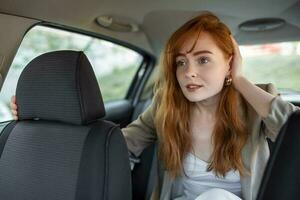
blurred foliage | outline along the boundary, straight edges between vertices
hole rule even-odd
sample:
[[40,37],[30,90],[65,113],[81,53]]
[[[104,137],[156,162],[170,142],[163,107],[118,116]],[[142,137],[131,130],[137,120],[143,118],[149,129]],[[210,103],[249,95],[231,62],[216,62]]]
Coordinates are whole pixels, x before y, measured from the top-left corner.
[[278,88],[287,88],[295,90],[300,91],[300,55],[262,55],[264,56],[259,56],[244,58],[244,73],[252,82],[259,83],[273,83]]
[[22,70],[31,60],[40,55],[47,52],[61,50],[69,50],[84,51],[92,65],[100,87],[104,101],[123,99],[125,96],[132,80],[136,72],[142,61],[142,56],[132,50],[110,42],[95,38],[79,34],[51,28],[39,26],[36,26],[26,34],[19,48],[5,81],[1,92],[0,99],[8,105],[9,105],[10,97],[15,94],[16,84]]
[[117,96],[117,98],[121,99],[125,97],[126,93],[123,92],[125,91],[127,92],[134,75],[136,71],[136,68],[132,67],[131,67],[124,69],[114,68],[113,72],[110,74],[103,76],[99,76],[97,77],[98,83],[100,87],[103,98],[104,101],[108,101],[115,100]]

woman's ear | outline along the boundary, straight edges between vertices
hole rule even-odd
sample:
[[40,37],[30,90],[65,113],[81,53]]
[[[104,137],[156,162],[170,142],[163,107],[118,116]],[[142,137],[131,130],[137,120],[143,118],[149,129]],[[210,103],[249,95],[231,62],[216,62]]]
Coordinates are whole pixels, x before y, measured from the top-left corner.
[[228,60],[227,66],[228,65],[229,66],[228,69],[228,71],[226,75],[227,76],[231,74],[232,68],[233,56],[231,55]]
[[231,55],[228,60],[228,64],[230,67],[231,70],[233,59],[233,55]]

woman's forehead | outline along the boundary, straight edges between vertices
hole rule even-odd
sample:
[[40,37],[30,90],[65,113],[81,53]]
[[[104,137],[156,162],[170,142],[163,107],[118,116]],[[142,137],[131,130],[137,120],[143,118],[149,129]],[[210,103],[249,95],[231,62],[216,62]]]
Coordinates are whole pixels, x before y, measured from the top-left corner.
[[211,51],[216,48],[217,48],[217,46],[214,40],[210,34],[206,32],[202,32],[198,35],[200,36],[194,36],[187,38],[186,39],[182,44],[178,50],[178,53],[183,54],[185,54],[196,51],[208,50]]

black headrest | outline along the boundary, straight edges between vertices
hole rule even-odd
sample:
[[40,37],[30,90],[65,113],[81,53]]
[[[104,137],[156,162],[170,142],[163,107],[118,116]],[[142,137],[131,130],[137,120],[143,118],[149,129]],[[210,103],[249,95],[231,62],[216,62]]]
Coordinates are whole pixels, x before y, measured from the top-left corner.
[[24,69],[19,79],[16,92],[16,96],[18,108],[18,116],[20,120],[29,119],[37,119],[60,121],[75,124],[87,124],[105,116],[105,111],[102,98],[94,72],[88,59],[83,52],[69,51],[58,51],[54,52],[46,53],[32,60]]

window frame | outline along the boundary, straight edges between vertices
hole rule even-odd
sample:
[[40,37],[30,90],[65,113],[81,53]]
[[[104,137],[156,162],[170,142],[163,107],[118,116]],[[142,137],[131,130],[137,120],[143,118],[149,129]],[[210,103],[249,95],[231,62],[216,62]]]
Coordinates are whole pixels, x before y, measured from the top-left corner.
[[[83,36],[87,36],[106,41],[116,44],[134,51],[142,57],[142,61],[140,65],[137,69],[135,74],[132,79],[123,99],[111,100],[104,103],[105,104],[112,102],[119,101],[128,100],[134,107],[138,102],[140,97],[143,89],[147,80],[151,74],[156,62],[156,59],[154,55],[142,49],[131,44],[102,34],[89,31],[55,23],[47,22],[39,22],[29,27],[25,32],[20,43],[16,51],[16,53],[23,42],[24,38],[28,33],[31,29],[37,26],[41,26],[58,30],[66,31],[72,33],[83,35]],[[3,82],[4,83],[12,63],[15,58],[16,54],[15,55],[11,62],[10,66],[5,75]],[[2,83],[1,89],[3,85]]]

